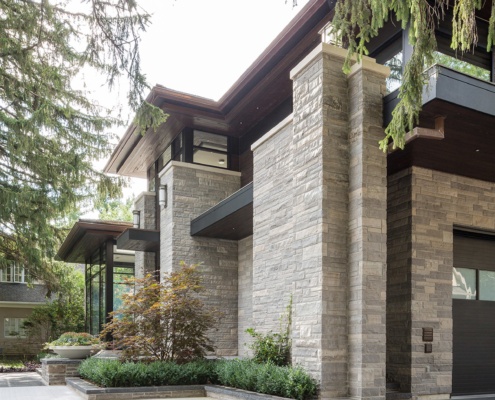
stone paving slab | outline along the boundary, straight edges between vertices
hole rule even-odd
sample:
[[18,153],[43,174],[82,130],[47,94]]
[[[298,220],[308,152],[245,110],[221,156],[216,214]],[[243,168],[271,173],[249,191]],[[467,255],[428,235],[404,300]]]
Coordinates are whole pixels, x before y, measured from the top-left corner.
[[0,373],[0,388],[11,387],[22,387],[41,386],[45,386],[45,385],[40,375],[35,372],[10,372],[6,373]]

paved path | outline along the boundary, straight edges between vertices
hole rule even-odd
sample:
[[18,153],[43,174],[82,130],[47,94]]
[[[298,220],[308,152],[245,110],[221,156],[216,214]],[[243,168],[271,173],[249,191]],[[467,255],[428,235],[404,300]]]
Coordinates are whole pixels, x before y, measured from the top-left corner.
[[[0,373],[0,400],[83,400],[78,394],[67,386],[46,386],[38,373],[34,372],[25,373]],[[207,398],[190,398],[186,400],[204,400]],[[170,400],[185,400],[183,399],[167,399]],[[164,400],[162,399],[148,399],[151,400]],[[118,395],[114,398],[118,400]]]
[[40,376],[35,372],[22,373],[0,373],[0,400],[50,400],[54,399],[59,400],[81,400],[81,397],[76,394],[73,390],[65,386],[46,386]]

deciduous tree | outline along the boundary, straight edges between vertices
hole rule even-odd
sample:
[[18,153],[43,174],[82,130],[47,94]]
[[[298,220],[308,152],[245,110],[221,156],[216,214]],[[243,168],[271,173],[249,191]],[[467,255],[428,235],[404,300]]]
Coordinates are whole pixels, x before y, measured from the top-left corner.
[[162,282],[157,282],[153,276],[149,275],[142,279],[135,279],[136,293],[123,295],[123,307],[112,313],[113,320],[107,324],[101,334],[103,339],[109,334],[113,335],[115,347],[123,349],[123,356],[129,358],[147,357],[158,360],[185,362],[205,355],[207,351],[213,351],[211,342],[207,335],[207,331],[213,327],[215,321],[214,310],[208,308],[198,295],[204,290],[201,284],[200,276],[196,265],[189,266],[182,263],[180,270],[164,276]]

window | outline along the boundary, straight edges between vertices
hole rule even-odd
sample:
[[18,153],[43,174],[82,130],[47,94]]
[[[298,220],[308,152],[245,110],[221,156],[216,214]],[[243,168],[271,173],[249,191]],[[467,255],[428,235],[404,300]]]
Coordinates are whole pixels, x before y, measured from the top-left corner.
[[458,268],[454,267],[452,285],[453,286],[452,297],[455,299],[474,300],[495,301],[495,271],[480,270],[465,268]]
[[193,140],[193,163],[201,164],[223,168],[228,168],[228,140],[226,136],[219,135],[196,130],[195,129]]
[[479,300],[495,301],[495,271],[489,271],[479,270]]
[[444,66],[461,73],[472,76],[481,80],[490,81],[491,77],[491,71],[487,68],[475,65],[466,61],[441,52],[436,51],[434,54],[434,63]]
[[5,268],[0,269],[0,282],[6,282],[25,283],[30,282],[30,278],[27,272],[24,267],[15,263],[13,263]]
[[476,269],[461,268],[457,268],[453,267],[453,277],[452,281],[453,291],[453,298],[459,299],[474,300],[476,299]]
[[23,324],[25,320],[24,318],[12,318],[8,317],[10,318],[4,318],[4,338],[26,337],[25,332],[23,328]]
[[390,75],[386,79],[386,85],[387,93],[391,93],[400,87],[402,80],[403,70],[402,72],[403,66],[403,53],[404,52],[400,51],[391,58],[384,62],[384,65],[390,68]]

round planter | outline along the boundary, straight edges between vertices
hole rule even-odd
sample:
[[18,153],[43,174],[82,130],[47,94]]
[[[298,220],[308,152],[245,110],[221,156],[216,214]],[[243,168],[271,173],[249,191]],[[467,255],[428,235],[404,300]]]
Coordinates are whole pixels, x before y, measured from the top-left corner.
[[60,356],[64,358],[75,359],[80,359],[87,358],[91,354],[94,349],[90,344],[89,346],[51,346],[50,349]]

